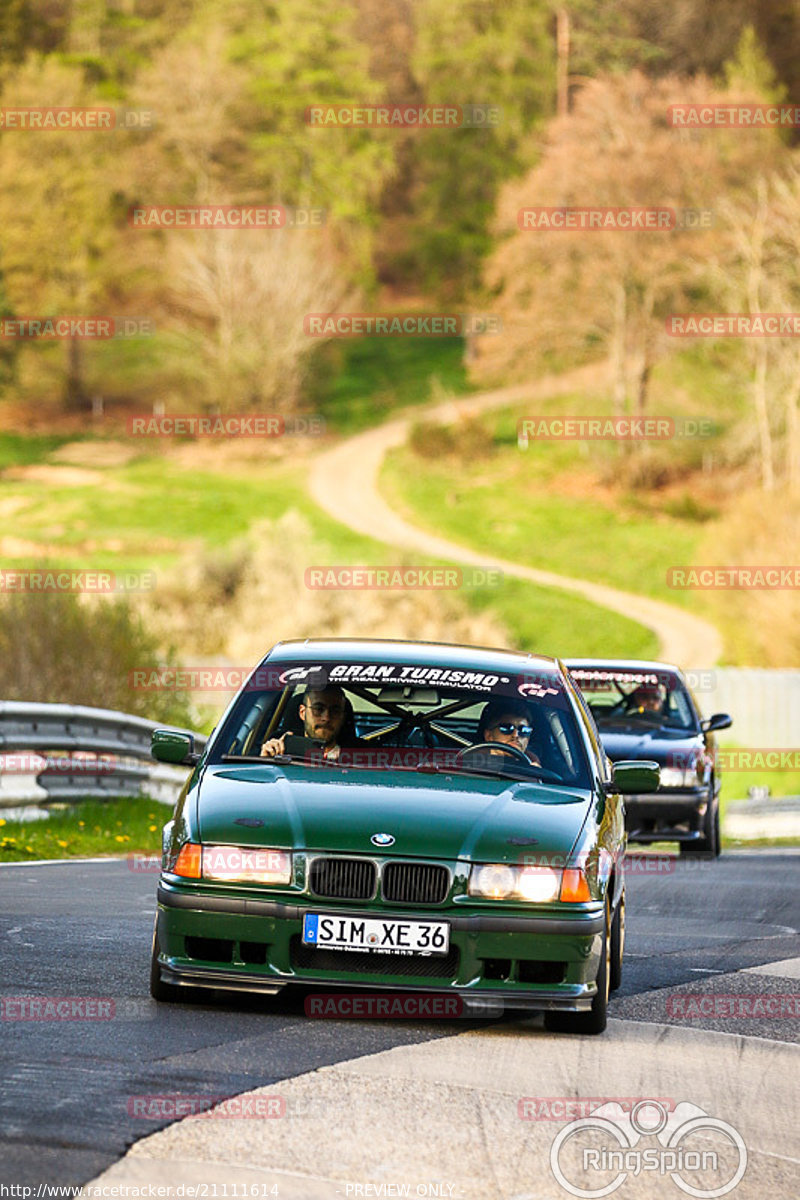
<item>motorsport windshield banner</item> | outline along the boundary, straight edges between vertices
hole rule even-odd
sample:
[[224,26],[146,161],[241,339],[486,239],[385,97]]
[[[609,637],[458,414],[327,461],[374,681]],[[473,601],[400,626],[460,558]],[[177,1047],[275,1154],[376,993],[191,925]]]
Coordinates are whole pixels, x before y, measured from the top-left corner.
[[483,694],[553,701],[566,699],[558,675],[554,672],[535,670],[513,674],[448,666],[348,662],[308,665],[302,664],[270,667],[269,674],[275,673],[280,686],[294,685],[317,689],[327,686],[357,686],[404,688],[442,688],[448,691],[461,690]]

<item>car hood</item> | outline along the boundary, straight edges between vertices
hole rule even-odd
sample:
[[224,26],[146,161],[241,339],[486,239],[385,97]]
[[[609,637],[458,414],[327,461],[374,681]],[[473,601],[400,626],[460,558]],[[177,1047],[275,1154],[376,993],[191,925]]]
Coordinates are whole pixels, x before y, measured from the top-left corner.
[[675,761],[676,754],[684,755],[696,749],[703,750],[703,736],[684,730],[669,730],[662,727],[640,728],[634,729],[630,727],[611,726],[599,728],[602,744],[612,762],[624,760],[640,760],[647,759],[655,761],[661,765],[667,765]]
[[[289,847],[304,850],[433,858],[517,862],[523,854],[566,854],[572,849],[592,803],[592,793],[532,783],[454,775],[441,777],[412,773],[372,772],[316,768],[311,779],[309,767],[256,765],[207,768],[198,790],[197,813],[199,840],[208,843]],[[370,840],[375,833],[388,833],[396,839],[390,849],[373,846]]]

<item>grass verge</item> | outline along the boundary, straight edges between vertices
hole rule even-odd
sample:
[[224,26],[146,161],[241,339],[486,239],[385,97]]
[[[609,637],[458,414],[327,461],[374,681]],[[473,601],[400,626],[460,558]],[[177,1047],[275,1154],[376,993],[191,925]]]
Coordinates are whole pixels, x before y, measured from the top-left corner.
[[141,796],[104,801],[88,800],[64,806],[51,806],[49,819],[29,821],[8,820],[0,815],[0,862],[22,862],[30,860],[116,856],[135,852],[161,855],[161,828],[169,818],[170,808]]

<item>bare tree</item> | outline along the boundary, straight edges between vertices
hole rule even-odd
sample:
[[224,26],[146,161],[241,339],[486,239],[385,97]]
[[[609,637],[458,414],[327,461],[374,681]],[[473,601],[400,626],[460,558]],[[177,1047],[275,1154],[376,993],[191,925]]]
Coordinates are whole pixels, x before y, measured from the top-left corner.
[[218,230],[170,235],[169,252],[174,268],[172,293],[205,406],[222,410],[263,410],[276,405],[282,413],[297,408],[306,360],[318,342],[304,329],[304,318],[308,313],[334,311],[344,298],[343,278],[318,231],[279,229],[246,231]]
[[[617,410],[645,411],[653,366],[675,343],[665,333],[665,317],[691,307],[708,258],[719,237],[713,221],[719,195],[743,185],[764,153],[764,142],[743,131],[700,133],[671,126],[668,117],[670,104],[708,104],[724,98],[707,81],[670,78],[653,81],[634,71],[630,75],[589,81],[577,95],[572,113],[552,123],[550,137],[539,163],[522,182],[506,187],[498,212],[498,232],[502,239],[491,260],[485,281],[504,323],[505,337],[486,344],[478,369],[484,377],[529,374],[551,359],[584,360],[605,351],[615,363],[614,399]],[[647,230],[557,230],[519,228],[520,213],[543,206],[598,209],[623,208],[673,209],[676,227]],[[701,215],[694,224],[686,218],[687,212]]]

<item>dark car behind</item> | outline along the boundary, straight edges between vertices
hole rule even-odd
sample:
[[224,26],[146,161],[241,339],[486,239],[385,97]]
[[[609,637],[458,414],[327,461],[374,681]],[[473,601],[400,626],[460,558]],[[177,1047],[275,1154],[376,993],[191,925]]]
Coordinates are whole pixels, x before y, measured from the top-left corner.
[[643,759],[657,762],[661,768],[661,781],[657,793],[626,796],[626,826],[630,842],[677,841],[682,854],[718,855],[720,851],[719,797],[721,781],[715,731],[730,727],[731,717],[720,712],[704,720],[697,702],[681,669],[662,662],[628,660],[570,659],[564,661],[594,716],[604,749],[612,762]]

